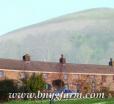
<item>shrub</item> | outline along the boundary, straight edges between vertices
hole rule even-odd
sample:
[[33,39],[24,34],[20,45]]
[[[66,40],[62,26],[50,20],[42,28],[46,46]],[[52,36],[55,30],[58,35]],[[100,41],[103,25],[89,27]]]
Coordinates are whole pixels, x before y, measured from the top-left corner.
[[26,92],[33,92],[42,91],[43,90],[45,85],[45,81],[43,79],[42,74],[35,74],[35,73],[31,75],[32,76],[26,79],[23,79],[22,82],[23,82],[23,86],[20,87],[21,91]]
[[110,96],[114,98],[114,91],[109,91]]
[[12,80],[4,79],[6,80],[1,80],[0,83],[0,100],[8,100],[9,94],[9,93],[13,93],[17,91],[17,87],[16,83]]
[[101,87],[101,88],[100,92],[104,93],[105,98],[108,98],[109,96],[109,88],[105,87]]

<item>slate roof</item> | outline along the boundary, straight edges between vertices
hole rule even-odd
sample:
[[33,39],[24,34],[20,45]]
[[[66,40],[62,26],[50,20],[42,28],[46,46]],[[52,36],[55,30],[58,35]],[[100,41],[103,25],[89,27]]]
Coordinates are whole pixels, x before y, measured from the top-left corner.
[[31,61],[28,63],[23,62],[25,61],[20,60],[4,59],[0,59],[0,69],[8,69],[19,70],[34,71],[39,71],[54,72],[60,72],[60,71],[72,73],[93,73],[108,74],[114,74],[114,67],[113,67],[106,65],[102,65],[86,64],[77,64],[67,63],[63,65],[58,62],[59,63],[55,62],[47,62],[35,61]]

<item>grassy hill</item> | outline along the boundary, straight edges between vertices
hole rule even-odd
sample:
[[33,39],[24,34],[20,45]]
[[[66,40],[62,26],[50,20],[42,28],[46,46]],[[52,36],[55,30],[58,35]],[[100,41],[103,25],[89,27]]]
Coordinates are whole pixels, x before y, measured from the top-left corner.
[[39,24],[35,24],[21,29],[10,32],[0,37],[0,57],[3,58],[8,58],[21,59],[21,58],[24,53],[30,53],[33,60],[50,61],[58,61],[58,58],[62,52],[65,56],[67,60],[67,62],[78,63],[83,63],[88,64],[86,63],[97,64],[107,64],[110,57],[114,58],[114,9],[106,8],[100,8],[96,9],[92,9],[70,14],[49,20]]

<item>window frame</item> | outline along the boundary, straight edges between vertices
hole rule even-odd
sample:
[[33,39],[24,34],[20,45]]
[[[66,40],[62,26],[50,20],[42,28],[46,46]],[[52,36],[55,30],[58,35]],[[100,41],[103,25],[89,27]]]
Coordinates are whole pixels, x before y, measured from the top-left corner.
[[75,74],[75,79],[77,80],[81,79],[80,78],[79,74]]
[[64,76],[64,80],[67,80],[68,78],[68,74],[65,73]]
[[114,76],[113,74],[112,79],[114,82]]
[[107,80],[107,76],[106,75],[102,75],[102,82],[106,82]]
[[64,87],[66,88],[64,89],[69,89],[69,84],[67,83],[65,83]]
[[48,77],[48,73],[43,73],[42,75],[44,79],[47,79]]
[[1,70],[0,71],[0,78],[1,78],[5,76],[5,72]]
[[22,79],[26,78],[26,73],[24,72],[20,72],[20,79]]

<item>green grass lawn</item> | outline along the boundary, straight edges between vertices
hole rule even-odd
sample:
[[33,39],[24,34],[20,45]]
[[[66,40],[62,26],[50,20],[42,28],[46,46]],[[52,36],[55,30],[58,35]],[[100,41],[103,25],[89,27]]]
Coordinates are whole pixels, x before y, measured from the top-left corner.
[[[110,98],[112,99],[83,99],[69,100],[65,100],[57,101],[53,104],[114,104],[114,98]],[[26,100],[28,101],[10,101],[3,104],[50,104],[48,100],[42,100],[44,101],[36,100],[32,101]],[[1,104],[1,103],[0,102],[0,104]]]

